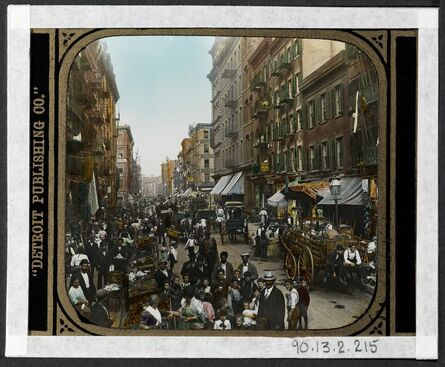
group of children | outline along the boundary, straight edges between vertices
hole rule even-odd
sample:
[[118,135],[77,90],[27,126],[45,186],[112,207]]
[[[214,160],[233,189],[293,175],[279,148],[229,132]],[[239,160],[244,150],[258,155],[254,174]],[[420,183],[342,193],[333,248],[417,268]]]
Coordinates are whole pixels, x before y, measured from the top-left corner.
[[[194,301],[199,307],[205,329],[222,330],[263,330],[263,324],[257,318],[261,292],[265,287],[264,279],[258,278],[255,282],[248,271],[241,277],[239,269],[234,269],[234,276],[229,283],[224,277],[224,272],[218,271],[216,278],[212,281],[208,278],[203,278],[195,284],[191,283],[189,274],[185,273],[181,278],[175,274],[171,282],[165,280],[163,290],[159,293],[160,302],[159,307],[162,315],[167,318],[170,310],[180,310],[184,303],[184,294],[191,290],[194,295]],[[286,302],[288,314],[288,329],[308,329],[307,311],[310,299],[306,281],[302,279],[298,282],[286,280]],[[178,325],[170,325],[171,328],[178,328]]]

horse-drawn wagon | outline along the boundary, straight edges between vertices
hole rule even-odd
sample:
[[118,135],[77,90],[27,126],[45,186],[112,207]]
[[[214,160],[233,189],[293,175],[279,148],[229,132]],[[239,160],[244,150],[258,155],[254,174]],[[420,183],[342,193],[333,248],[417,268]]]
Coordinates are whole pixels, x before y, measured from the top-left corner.
[[312,224],[315,218],[311,218],[305,223],[310,222],[309,226],[303,226],[303,230],[292,227],[285,230],[281,238],[281,242],[285,253],[284,260],[284,267],[288,277],[292,279],[299,277],[304,277],[309,284],[312,282],[317,271],[326,267],[329,255],[336,250],[337,245],[342,245],[345,249],[354,244],[359,253],[363,263],[368,263],[366,244],[361,238],[354,235],[350,229],[346,228],[342,229],[339,234],[335,229],[316,231],[312,229]]
[[224,223],[221,227],[221,240],[224,244],[224,235],[229,235],[230,240],[236,240],[236,235],[242,235],[246,243],[248,243],[248,237],[247,224],[244,211],[244,206],[242,202],[236,201],[229,201],[225,203],[224,209],[225,219]]

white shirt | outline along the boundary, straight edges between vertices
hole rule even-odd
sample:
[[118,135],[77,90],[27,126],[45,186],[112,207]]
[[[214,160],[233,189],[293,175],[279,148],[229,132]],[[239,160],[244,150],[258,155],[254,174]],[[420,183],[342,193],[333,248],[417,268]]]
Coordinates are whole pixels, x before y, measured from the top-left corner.
[[[214,328],[214,330],[226,330],[230,330],[231,329],[231,325],[229,320],[226,319],[224,322],[221,320],[219,320],[215,321]],[[223,323],[225,326],[225,328],[223,329]]]
[[242,312],[243,320],[243,324],[244,326],[251,325],[256,325],[256,323],[255,319],[257,314],[257,310],[254,310],[246,309]]
[[170,250],[170,255],[171,253],[176,261],[177,261],[177,250],[173,247],[171,247]]
[[83,254],[74,254],[71,259],[70,266],[74,267],[75,266],[79,266],[81,261],[84,259],[89,260],[87,255]]
[[193,239],[189,239],[186,244],[185,246],[186,250],[188,248],[194,248],[195,244],[195,241],[197,240]]
[[287,307],[288,305],[291,309],[295,308],[299,301],[299,297],[298,292],[294,287],[287,296]]
[[225,276],[225,278],[227,274],[226,271],[226,263],[221,263],[220,266],[221,264],[220,268],[224,270]]
[[273,285],[270,289],[266,288],[265,291],[264,295],[266,299],[267,299],[274,287]]
[[248,262],[247,264],[243,264],[242,274],[244,277],[244,273],[248,271]]
[[81,272],[81,274],[84,280],[86,288],[90,288],[89,278],[88,273],[85,273]]
[[348,264],[353,264],[352,260],[355,258],[356,258],[356,265],[360,265],[361,264],[361,260],[358,250],[352,251],[350,249],[346,249],[344,253],[344,262]]

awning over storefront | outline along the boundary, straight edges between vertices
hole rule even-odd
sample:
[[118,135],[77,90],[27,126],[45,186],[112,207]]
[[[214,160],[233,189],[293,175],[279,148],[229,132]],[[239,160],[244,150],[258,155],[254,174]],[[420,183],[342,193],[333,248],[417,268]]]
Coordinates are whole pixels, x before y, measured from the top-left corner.
[[287,207],[288,203],[284,195],[280,192],[281,190],[277,192],[269,198],[267,200],[267,204],[274,207]]
[[311,198],[311,199],[316,200],[318,192],[319,191],[325,193],[324,189],[329,189],[329,182],[327,181],[321,180],[323,181],[316,181],[294,184],[289,184],[288,189],[288,191],[297,192],[301,192],[305,194]]
[[186,197],[190,196],[192,192],[192,188],[188,187],[190,188],[186,188],[188,189],[184,191],[180,196],[185,197]]
[[212,195],[220,195],[221,193],[227,185],[232,178],[234,176],[231,174],[223,176],[222,176],[212,189],[210,193]]
[[244,176],[242,175],[242,171],[241,171],[234,174],[230,181],[221,193],[221,195],[231,195],[236,194],[240,195],[244,194]]
[[[365,199],[362,183],[362,179],[357,177],[345,177],[340,180],[341,184],[340,196],[338,201],[338,205],[364,205],[365,203],[364,197]],[[333,200],[332,196],[329,190],[325,197],[316,205],[335,205],[334,198]]]

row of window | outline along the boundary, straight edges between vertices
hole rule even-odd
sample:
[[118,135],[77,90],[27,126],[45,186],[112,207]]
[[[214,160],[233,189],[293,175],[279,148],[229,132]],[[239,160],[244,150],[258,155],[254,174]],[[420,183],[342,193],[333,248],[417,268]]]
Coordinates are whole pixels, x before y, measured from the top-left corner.
[[[337,138],[329,141],[325,141],[317,145],[311,145],[304,150],[303,146],[298,146],[294,149],[290,149],[276,154],[269,154],[268,160],[270,163],[270,171],[278,173],[285,171],[314,171],[340,169],[344,167],[344,146],[343,137],[337,137]],[[257,162],[261,161],[258,157]]]
[[339,84],[332,89],[324,91],[323,93],[306,102],[305,106],[307,121],[307,127],[311,128],[318,124],[325,122],[329,119],[342,115],[344,108],[343,85]]
[[328,120],[342,115],[344,110],[343,85],[341,83],[332,89],[326,91],[307,102],[303,107],[303,111],[299,108],[283,117],[281,121],[274,124],[272,121],[265,127],[264,133],[260,136],[255,136],[254,140],[261,138],[267,142],[283,138],[286,134],[290,134],[303,129],[311,128]]

